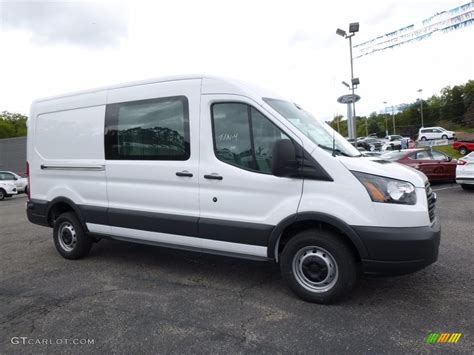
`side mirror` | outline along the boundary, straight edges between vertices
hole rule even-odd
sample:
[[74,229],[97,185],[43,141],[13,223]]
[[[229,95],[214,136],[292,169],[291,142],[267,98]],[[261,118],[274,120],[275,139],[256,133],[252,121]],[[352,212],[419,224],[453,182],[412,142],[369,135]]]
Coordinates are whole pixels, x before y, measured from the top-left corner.
[[452,161],[452,157],[449,156],[445,159],[449,162]]
[[19,179],[15,176],[14,175],[13,180],[17,181],[15,180],[17,180]]
[[274,145],[272,153],[272,175],[280,177],[288,177],[294,175],[297,166],[296,161],[296,153],[294,145],[290,140],[286,139],[282,139],[277,141]]

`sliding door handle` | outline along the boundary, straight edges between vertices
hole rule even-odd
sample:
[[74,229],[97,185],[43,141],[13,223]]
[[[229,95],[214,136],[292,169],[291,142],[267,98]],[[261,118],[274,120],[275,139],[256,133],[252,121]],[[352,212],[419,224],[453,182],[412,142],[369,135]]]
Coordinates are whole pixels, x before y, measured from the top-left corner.
[[208,179],[217,180],[223,180],[223,177],[214,173],[212,174],[208,174],[204,175],[204,178]]
[[181,177],[193,177],[193,174],[185,170],[186,171],[176,172],[176,176]]

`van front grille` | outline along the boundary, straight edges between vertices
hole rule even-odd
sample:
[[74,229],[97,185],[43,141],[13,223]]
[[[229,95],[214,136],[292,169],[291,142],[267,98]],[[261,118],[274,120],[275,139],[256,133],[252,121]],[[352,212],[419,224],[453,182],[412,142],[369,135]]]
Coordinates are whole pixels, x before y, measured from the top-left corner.
[[425,185],[426,192],[428,205],[428,210],[430,221],[433,222],[435,218],[435,208],[436,196],[434,192],[432,190],[429,182],[426,182]]

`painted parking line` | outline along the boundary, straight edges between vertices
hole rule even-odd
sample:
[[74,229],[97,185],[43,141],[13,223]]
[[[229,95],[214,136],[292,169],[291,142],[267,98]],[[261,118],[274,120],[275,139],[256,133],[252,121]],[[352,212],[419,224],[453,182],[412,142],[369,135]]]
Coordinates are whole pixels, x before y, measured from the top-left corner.
[[440,188],[436,189],[431,189],[436,192],[437,191],[445,190],[450,189],[459,188],[458,184],[453,186]]

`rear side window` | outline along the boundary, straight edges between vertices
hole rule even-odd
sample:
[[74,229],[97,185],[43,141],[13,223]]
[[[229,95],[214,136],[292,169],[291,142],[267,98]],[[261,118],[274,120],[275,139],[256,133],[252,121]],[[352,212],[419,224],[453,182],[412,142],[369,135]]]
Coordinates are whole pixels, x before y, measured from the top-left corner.
[[442,161],[446,161],[448,157],[443,154],[436,151],[432,151],[431,154],[433,159],[435,160]]
[[113,160],[187,160],[190,156],[189,118],[188,102],[185,96],[172,97],[111,104],[107,106],[105,124],[105,153],[106,159]]
[[432,160],[432,156],[430,155],[428,151],[421,151],[416,153],[416,160]]
[[275,142],[281,139],[289,139],[289,137],[257,110],[249,105],[242,103],[217,103],[212,105],[212,119],[214,134],[214,147],[217,158],[227,163],[244,169],[262,173],[270,174],[272,167],[272,152]]
[[0,172],[0,180],[14,180],[14,176],[12,174],[8,173],[4,173]]

